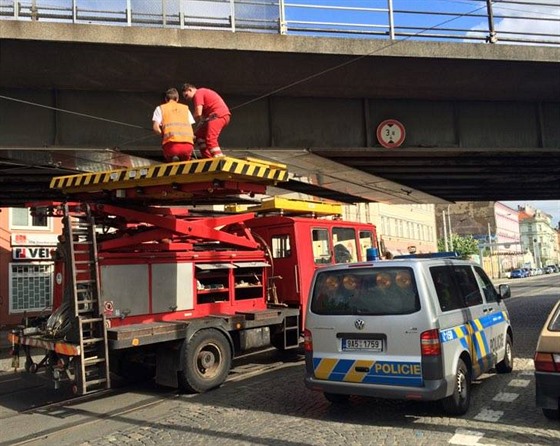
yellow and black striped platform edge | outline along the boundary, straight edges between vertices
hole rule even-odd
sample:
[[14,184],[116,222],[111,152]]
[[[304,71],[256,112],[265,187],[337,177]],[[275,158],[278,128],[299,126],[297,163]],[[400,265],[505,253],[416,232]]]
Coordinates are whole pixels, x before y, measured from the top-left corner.
[[244,160],[228,157],[161,164],[150,166],[65,176],[55,177],[51,180],[50,188],[60,190],[66,193],[90,192],[96,191],[179,184],[194,183],[216,180],[228,180],[250,182],[265,184],[273,184],[288,181],[288,173],[286,166],[253,159],[249,160]]

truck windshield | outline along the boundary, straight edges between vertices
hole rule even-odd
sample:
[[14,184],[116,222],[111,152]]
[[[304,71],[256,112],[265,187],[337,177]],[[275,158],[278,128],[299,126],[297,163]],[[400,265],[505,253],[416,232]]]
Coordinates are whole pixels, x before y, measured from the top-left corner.
[[327,315],[383,315],[406,314],[417,312],[420,308],[417,288],[412,269],[403,267],[369,268],[348,269],[318,273],[312,296],[311,309],[312,313]]

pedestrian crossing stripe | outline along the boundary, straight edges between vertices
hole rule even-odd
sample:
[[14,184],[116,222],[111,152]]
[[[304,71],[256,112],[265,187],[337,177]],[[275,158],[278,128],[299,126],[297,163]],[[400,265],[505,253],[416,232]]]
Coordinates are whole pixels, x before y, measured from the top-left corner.
[[178,162],[126,169],[122,169],[100,172],[54,177],[50,184],[50,189],[57,189],[65,193],[90,192],[141,187],[194,183],[217,180],[244,181],[269,185],[287,181],[289,176],[285,165],[253,159],[243,160],[230,157],[217,158]]

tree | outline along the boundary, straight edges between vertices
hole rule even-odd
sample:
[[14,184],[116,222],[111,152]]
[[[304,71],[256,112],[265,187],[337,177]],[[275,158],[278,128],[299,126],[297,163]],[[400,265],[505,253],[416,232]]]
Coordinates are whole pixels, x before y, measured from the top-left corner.
[[[478,240],[474,239],[472,235],[466,236],[460,236],[456,234],[452,234],[452,240],[453,250],[459,253],[462,258],[468,258],[470,255],[479,254]],[[445,252],[445,239],[438,239],[438,252]],[[449,246],[448,245],[448,249],[451,250]]]

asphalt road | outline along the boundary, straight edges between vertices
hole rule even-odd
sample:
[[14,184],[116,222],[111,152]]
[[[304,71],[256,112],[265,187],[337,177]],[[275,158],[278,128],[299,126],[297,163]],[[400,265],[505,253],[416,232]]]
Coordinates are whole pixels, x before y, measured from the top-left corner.
[[149,384],[85,400],[41,407],[22,412],[32,404],[41,405],[60,397],[48,387],[40,375],[28,379],[19,374],[0,373],[0,445],[28,444],[33,445],[155,445],[162,446],[223,444],[228,445],[430,445],[560,445],[560,423],[546,419],[534,403],[533,354],[539,332],[551,307],[560,297],[560,274],[511,281],[512,297],[507,302],[514,331],[514,372],[506,375],[486,374],[474,383],[472,405],[467,415],[455,419],[442,413],[438,404],[383,400],[354,397],[346,405],[334,406],[327,402],[322,395],[308,390],[303,385],[303,364],[301,356],[289,359],[272,351],[238,360],[226,384],[216,390],[200,395],[179,395]]

